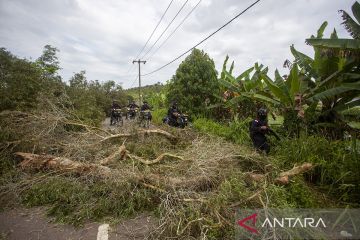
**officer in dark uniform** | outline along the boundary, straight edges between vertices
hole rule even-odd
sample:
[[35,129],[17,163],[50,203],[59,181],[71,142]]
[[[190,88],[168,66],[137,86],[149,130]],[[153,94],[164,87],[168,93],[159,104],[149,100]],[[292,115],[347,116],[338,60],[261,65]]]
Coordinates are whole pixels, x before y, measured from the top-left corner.
[[[149,105],[147,101],[144,101],[142,107],[141,105],[141,109],[140,109],[142,113],[143,115],[144,113],[144,111],[149,111],[151,110],[151,106]],[[149,115],[149,119],[152,120],[152,117],[151,112],[146,113]]]
[[270,151],[270,147],[268,143],[267,144],[267,139],[265,135],[267,134],[271,131],[268,125],[267,118],[267,110],[264,108],[260,108],[257,113],[257,118],[250,122],[250,136],[252,140],[254,146],[259,152],[265,151],[267,155]]
[[170,121],[170,124],[174,126],[177,126],[177,120],[179,116],[181,113],[180,109],[179,111],[178,105],[176,101],[174,101],[168,111],[168,117]]

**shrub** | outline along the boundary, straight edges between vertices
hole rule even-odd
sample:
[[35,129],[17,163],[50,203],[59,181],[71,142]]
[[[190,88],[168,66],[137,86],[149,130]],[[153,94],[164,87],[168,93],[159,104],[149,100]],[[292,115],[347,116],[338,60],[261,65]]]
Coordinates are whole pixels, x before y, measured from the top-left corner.
[[293,139],[286,139],[279,144],[276,149],[276,154],[280,167],[287,168],[291,166],[305,162],[315,163],[316,167],[311,173],[305,176],[312,182],[320,185],[329,192],[339,197],[339,200],[355,202],[359,203],[360,195],[360,176],[357,171],[360,167],[360,162],[357,158],[357,151],[350,141],[331,141],[319,136],[303,136]]
[[198,130],[201,132],[208,133],[225,138],[226,139],[236,143],[250,143],[250,139],[248,130],[249,122],[251,120],[247,119],[245,120],[232,122],[226,125],[214,121],[206,118],[198,118],[193,122],[193,126]]

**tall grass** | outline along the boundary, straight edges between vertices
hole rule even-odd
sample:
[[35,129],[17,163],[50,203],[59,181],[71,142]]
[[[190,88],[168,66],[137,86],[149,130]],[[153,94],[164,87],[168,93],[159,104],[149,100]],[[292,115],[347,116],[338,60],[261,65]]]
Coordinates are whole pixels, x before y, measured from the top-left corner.
[[193,123],[194,128],[200,131],[200,132],[207,133],[225,138],[227,140],[240,144],[250,144],[250,138],[248,128],[250,119],[239,121],[232,122],[228,124],[224,124],[205,118],[196,118]]
[[306,175],[307,180],[322,187],[327,192],[337,197],[339,200],[360,203],[360,176],[359,172],[360,166],[360,162],[358,158],[357,150],[351,141],[331,141],[326,139],[321,136],[309,136],[303,135],[298,138],[286,139],[279,144],[276,149],[276,158],[280,167],[285,168],[291,168],[294,164],[308,162],[315,164],[316,166],[315,170]]

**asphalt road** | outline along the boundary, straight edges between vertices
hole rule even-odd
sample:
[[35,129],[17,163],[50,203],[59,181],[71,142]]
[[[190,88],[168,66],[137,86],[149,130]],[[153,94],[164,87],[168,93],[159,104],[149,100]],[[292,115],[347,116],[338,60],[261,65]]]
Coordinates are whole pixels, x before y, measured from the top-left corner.
[[22,208],[8,210],[0,213],[0,239],[19,240],[80,240],[86,240],[90,239],[99,240],[113,240],[117,239],[121,240],[134,239],[144,239],[149,233],[152,227],[155,227],[156,219],[148,214],[142,214],[132,219],[126,220],[116,225],[112,226],[107,223],[99,223],[95,222],[87,223],[82,227],[76,228],[70,225],[60,224],[55,223],[53,219],[46,216],[44,208],[32,208],[28,209]]

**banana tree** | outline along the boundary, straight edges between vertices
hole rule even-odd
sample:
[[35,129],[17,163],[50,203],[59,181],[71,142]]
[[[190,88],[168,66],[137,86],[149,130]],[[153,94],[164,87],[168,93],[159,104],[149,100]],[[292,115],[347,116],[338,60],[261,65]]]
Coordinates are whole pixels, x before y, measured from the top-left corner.
[[[272,101],[272,99],[267,96],[264,88],[265,86],[261,79],[261,74],[265,74],[268,72],[268,68],[263,66],[262,64],[255,63],[255,65],[246,70],[237,77],[233,76],[234,63],[233,61],[228,71],[227,69],[227,64],[229,57],[227,56],[224,62],[223,67],[219,81],[223,88],[223,95],[218,97],[223,99],[222,104],[224,108],[230,109],[233,114],[237,113],[243,117],[252,116],[259,104],[265,101]],[[271,104],[275,104],[274,100]]]
[[354,39],[324,39],[321,37],[316,37],[312,36],[311,38],[306,40],[307,43],[315,47],[323,48],[327,51],[331,50],[332,51],[341,51],[346,54],[350,55],[352,52],[352,56],[348,57],[359,57],[358,53],[353,55],[354,51],[358,52],[360,48],[360,4],[356,1],[352,6],[352,12],[356,20],[353,19],[346,11],[342,10],[339,11],[341,14],[345,28],[350,34]]
[[[360,66],[359,61],[350,54],[343,54],[342,50],[332,51],[328,55],[323,47],[314,46],[314,59],[296,50],[292,45],[290,49],[295,59],[291,69],[289,77],[284,81],[276,71],[275,76],[274,82],[266,75],[262,74],[262,78],[272,94],[273,100],[278,101],[279,106],[285,109],[290,109],[297,110],[300,116],[303,116],[303,110],[306,106],[308,111],[313,113],[320,105],[320,115],[316,122],[319,122],[338,127],[345,124],[346,120],[342,111],[359,105],[360,99]],[[324,22],[318,30],[316,39],[321,39],[328,22]],[[329,39],[333,41],[337,41],[338,37],[335,29]],[[311,39],[315,39],[313,35]]]

